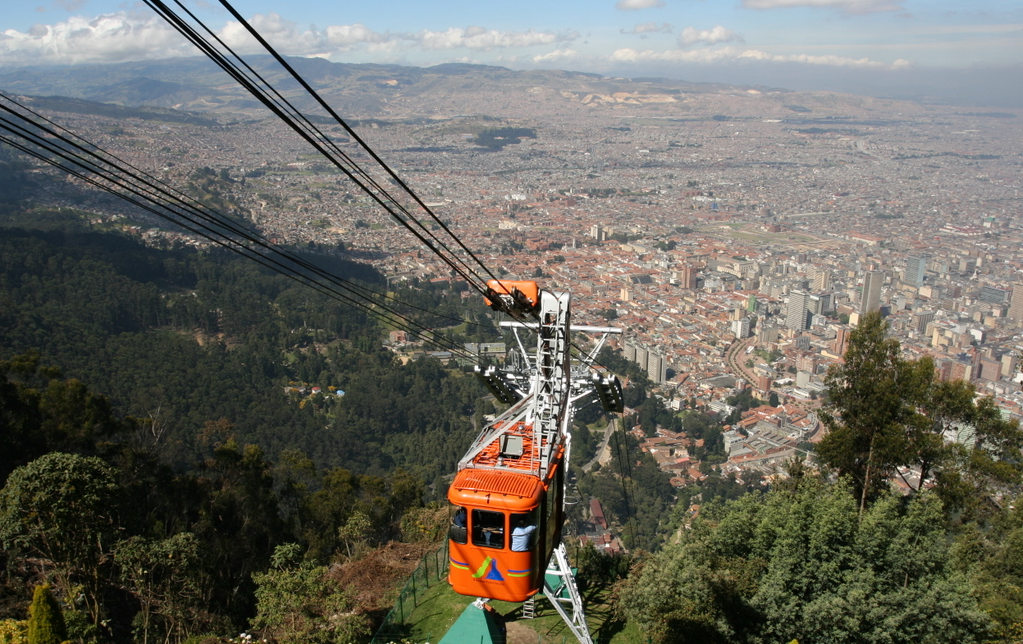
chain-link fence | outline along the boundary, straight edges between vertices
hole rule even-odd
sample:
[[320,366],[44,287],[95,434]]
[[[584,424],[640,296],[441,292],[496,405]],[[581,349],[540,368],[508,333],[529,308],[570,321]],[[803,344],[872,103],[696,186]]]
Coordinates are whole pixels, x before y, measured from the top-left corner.
[[428,590],[440,582],[445,582],[448,570],[448,543],[446,539],[435,551],[425,554],[399,595],[393,607],[386,617],[372,640],[370,644],[387,644],[391,642],[400,642],[410,636],[410,625],[408,621]]

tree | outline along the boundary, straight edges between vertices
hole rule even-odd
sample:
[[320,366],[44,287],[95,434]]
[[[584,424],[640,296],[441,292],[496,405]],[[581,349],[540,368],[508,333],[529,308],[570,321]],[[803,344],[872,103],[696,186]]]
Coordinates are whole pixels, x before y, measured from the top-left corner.
[[[973,384],[958,381],[951,383],[934,383],[924,404],[923,411],[929,424],[924,426],[924,437],[930,439],[930,450],[924,453],[933,463],[935,490],[949,508],[961,511],[961,521],[965,522],[982,518],[996,507],[995,499],[1006,494],[1023,479],[1023,458],[1021,452],[1023,433],[1017,420],[1005,420],[992,397],[976,398]],[[935,447],[937,440],[934,435],[943,437],[939,447]],[[944,440],[954,434],[956,441]]]
[[101,568],[107,553],[105,542],[114,527],[117,490],[112,471],[99,458],[53,452],[16,469],[0,492],[0,540],[8,550],[28,551],[51,562],[58,588],[65,597],[83,596],[87,611],[93,624],[98,624],[100,616],[100,592],[103,579]]
[[679,541],[646,560],[621,587],[621,604],[630,620],[635,620],[659,643],[700,642],[788,642],[794,640],[816,642],[979,642],[987,638],[992,620],[979,609],[969,584],[953,568],[939,499],[926,493],[907,501],[891,492],[882,496],[860,516],[858,504],[845,483],[833,484],[805,475],[789,487],[763,494],[748,494],[733,502],[706,506],[690,530],[682,531]]
[[345,545],[348,557],[352,557],[358,550],[359,546],[363,544],[369,536],[373,527],[369,517],[366,513],[360,510],[356,510],[349,517],[346,523],[338,531],[338,536]]
[[61,644],[67,640],[68,636],[62,610],[59,604],[51,593],[49,584],[41,584],[35,588],[32,602],[29,609],[28,632],[28,644]]
[[864,512],[868,499],[883,490],[896,467],[905,464],[909,456],[907,439],[911,426],[919,421],[914,403],[920,400],[927,384],[918,365],[902,359],[899,341],[887,337],[887,326],[877,311],[864,317],[859,326],[851,334],[844,364],[830,370],[826,380],[830,404],[820,413],[829,432],[817,447],[822,463],[837,469],[840,475],[847,476],[853,481],[854,491],[860,501],[860,514]]
[[294,543],[278,546],[274,552],[271,570],[254,574],[253,579],[256,584],[257,614],[252,621],[252,627],[260,631],[264,637],[273,639],[281,644],[350,644],[368,632],[364,620],[353,612],[350,598],[343,588],[328,578],[326,567],[301,561],[301,549]]
[[200,623],[202,593],[199,580],[200,544],[192,533],[180,533],[164,540],[154,540],[136,536],[118,543],[114,549],[114,557],[118,567],[119,578],[138,601],[140,610],[135,619],[135,640],[147,644],[153,636],[165,642],[180,642],[187,638]]
[[0,643],[5,644],[28,644],[27,633],[27,621],[11,619],[4,619],[0,621]]
[[[978,398],[972,384],[961,381],[941,382],[936,376],[933,362],[928,356],[915,361],[903,359],[898,341],[886,336],[886,328],[879,315],[870,314],[852,334],[844,365],[828,373],[828,403],[820,416],[830,431],[817,447],[822,462],[851,477],[863,511],[868,499],[884,488],[891,476],[898,476],[916,494],[931,485],[949,508],[964,511],[963,521],[977,517],[996,495],[1023,479],[1021,456],[1023,434],[1017,421],[1003,419],[992,398]],[[914,471],[914,477],[907,476],[908,467]]]

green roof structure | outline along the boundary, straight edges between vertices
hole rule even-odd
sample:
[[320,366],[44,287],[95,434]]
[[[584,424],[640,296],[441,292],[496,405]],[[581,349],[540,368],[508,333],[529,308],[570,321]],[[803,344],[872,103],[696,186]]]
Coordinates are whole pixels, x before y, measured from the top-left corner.
[[506,640],[504,629],[500,623],[500,618],[495,611],[482,609],[473,604],[469,604],[460,616],[440,641],[439,644],[505,644]]

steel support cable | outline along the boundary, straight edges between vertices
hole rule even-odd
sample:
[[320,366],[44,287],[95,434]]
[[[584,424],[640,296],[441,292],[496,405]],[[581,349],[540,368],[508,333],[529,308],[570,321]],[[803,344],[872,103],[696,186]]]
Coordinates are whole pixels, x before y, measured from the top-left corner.
[[[630,503],[627,489],[625,481],[625,475],[624,462],[622,456],[622,451],[616,428],[613,432],[621,476],[621,480],[623,493],[623,500],[626,506],[626,512],[629,518],[633,518],[633,514]],[[631,530],[633,541],[635,543],[635,530],[633,526]],[[624,426],[621,428],[624,434]]]
[[[46,135],[64,139],[69,145],[101,159],[125,175],[131,174],[135,180],[190,208],[199,210],[208,219],[272,253],[281,254],[297,265],[345,289],[360,291],[362,296],[371,301],[375,297],[386,299],[407,307],[451,321],[479,326],[462,318],[453,318],[439,314],[336,276],[267,239],[259,233],[234,222],[229,218],[195,199],[181,193],[158,178],[102,149],[97,145],[76,134],[0,91],[0,108],[25,122],[44,131]],[[3,99],[51,126],[52,131],[3,105]],[[80,140],[85,147],[74,142],[68,137]]]
[[[482,292],[482,287],[455,263],[465,265],[463,261],[452,253],[450,257],[444,255],[425,237],[408,223],[412,221],[450,253],[451,251],[415,218],[377,182],[310,123],[304,126],[290,119],[280,103],[265,93],[219,52],[197,34],[189,25],[167,10],[166,19],[202,50],[217,64],[247,89],[276,115],[347,176],[426,246],[446,263],[470,285]],[[369,189],[355,175],[362,175],[380,194]],[[341,160],[330,155],[322,145],[336,149]],[[393,210],[389,203],[406,215],[407,220]],[[473,271],[466,266],[475,279],[482,281]],[[151,4],[157,0],[145,0]]]
[[[488,291],[479,283],[473,282],[434,246],[399,217],[375,194],[360,183],[354,176],[323,149],[319,143],[324,143],[351,164],[407,216],[435,240],[478,279],[484,281],[441,241],[353,161],[275,89],[178,0],[173,0],[183,11],[247,69],[264,85],[278,96],[279,101],[268,96],[233,63],[200,35],[161,0],[145,0],[146,4],[159,13],[181,33],[265,105],[322,154],[336,165],[395,218],[479,292],[486,295]],[[492,279],[498,279],[399,177],[248,22],[225,0],[219,0],[246,29],[292,76],[359,144],[458,244]],[[299,124],[287,119],[281,101],[317,135],[312,135]],[[583,351],[579,346],[572,344],[577,351]]]
[[[493,279],[498,279],[496,275],[479,259],[390,167],[386,162],[375,153],[372,149],[297,72],[240,14],[227,0],[220,0],[221,3],[246,29],[292,76],[345,130],[383,168],[394,181],[410,195],[413,199],[459,246],[466,253]],[[175,1],[181,6],[180,0]]]
[[[51,157],[42,154],[0,133],[0,140],[87,183],[118,197],[144,210],[152,213],[221,247],[236,253],[288,278],[313,289],[330,298],[347,303],[363,311],[371,317],[398,327],[404,330],[428,337],[430,341],[466,359],[475,358],[462,348],[448,341],[433,330],[423,326],[396,313],[397,321],[392,317],[383,314],[375,308],[380,304],[371,302],[367,304],[314,281],[307,277],[292,271],[283,270],[279,264],[245,246],[227,238],[221,238],[202,232],[203,228],[209,228],[200,224],[196,225],[194,221],[179,214],[171,216],[152,205],[147,204],[142,197],[136,198],[117,191],[108,183],[104,183],[85,173],[61,164]],[[7,129],[4,121],[0,118],[0,128]],[[183,221],[173,218],[180,217]]]
[[[110,184],[98,180],[82,171],[63,165],[54,159],[28,147],[9,137],[0,134],[0,140],[79,179],[173,223],[226,249],[239,254],[258,263],[271,270],[320,292],[328,297],[348,303],[363,310],[372,317],[395,325],[408,331],[434,333],[431,329],[424,327],[419,330],[402,323],[407,321],[397,322],[389,316],[383,315],[373,307],[373,302],[368,305],[327,287],[293,271],[282,270],[281,266],[249,248],[228,238],[221,238],[205,233],[200,229],[209,228],[200,224],[193,226],[196,222],[177,213],[172,216],[158,209],[167,206],[158,204],[157,207],[146,203],[148,199],[144,197],[133,197],[117,191]],[[465,352],[455,345],[437,341],[435,336],[430,340],[466,358],[472,358],[471,354]],[[49,150],[55,157],[77,163],[53,150]],[[10,130],[0,118],[0,129]],[[117,186],[127,190],[131,190],[112,181]],[[179,217],[190,223],[185,223],[173,217]]]
[[[446,263],[471,286],[481,293],[486,292],[481,283],[485,281],[442,241],[427,228],[383,186],[338,147],[227,45],[222,41],[200,20],[183,7],[184,11],[250,72],[259,82],[248,77],[242,70],[160,0],[145,0],[147,4],[161,15],[176,29],[311,145],[322,155],[337,167],[396,220]],[[274,98],[258,86],[260,82],[279,97]],[[364,148],[375,158],[375,153],[363,144]],[[422,231],[417,230],[411,225],[410,221]],[[446,256],[437,246],[448,252]]]
[[[189,207],[165,202],[135,185],[111,178],[109,172],[91,161],[61,148],[45,138],[25,130],[0,117],[0,128],[12,133],[53,155],[49,157],[10,138],[0,135],[1,140],[88,183],[211,241],[216,244],[253,260],[265,267],[310,287],[331,298],[346,302],[363,310],[374,317],[408,331],[429,337],[431,341],[468,359],[473,356],[448,340],[440,341],[436,331],[420,324],[360,293],[352,294],[369,302],[364,303],[317,281],[270,257],[262,254],[238,240],[232,238],[216,228],[223,228],[223,221],[211,221],[212,225],[202,224],[174,209]],[[82,168],[77,170],[57,162],[53,156]],[[61,142],[74,146],[76,144],[55,136]],[[198,212],[200,219],[210,220],[208,215]],[[392,315],[383,315],[373,307],[377,307]],[[116,187],[136,196],[132,197],[113,188]],[[348,284],[337,284],[343,289]],[[104,181],[90,175],[101,176]]]

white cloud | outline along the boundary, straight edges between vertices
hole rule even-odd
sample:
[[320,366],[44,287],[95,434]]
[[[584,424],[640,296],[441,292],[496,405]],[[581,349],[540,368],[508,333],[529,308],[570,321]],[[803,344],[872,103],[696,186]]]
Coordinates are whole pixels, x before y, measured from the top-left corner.
[[[0,66],[118,62],[197,55],[197,50],[158,16],[121,12],[91,19],[78,17],[52,25],[37,24],[25,32],[10,30],[0,33]],[[303,28],[275,13],[254,15],[249,22],[270,43],[283,54],[328,57],[335,53],[360,49],[376,52],[406,50],[423,50],[430,51],[460,49],[484,51],[542,46],[574,41],[580,37],[577,32],[558,33],[550,31],[502,32],[478,26],[412,33],[379,33],[362,24],[334,25],[321,29],[315,27]],[[240,23],[231,21],[216,33],[228,46],[243,54],[263,51],[261,47]]]
[[632,30],[621,29],[619,33],[626,34],[636,34],[659,33],[671,33],[673,28],[671,24],[667,23],[662,23],[659,25],[655,22],[646,22],[648,23],[637,24]]
[[532,57],[532,62],[537,64],[544,63],[560,63],[575,60],[579,58],[579,54],[576,50],[570,49],[559,49],[549,53]]
[[[384,44],[390,39],[389,35],[376,32],[361,24],[330,26],[322,30],[312,28],[305,30],[300,29],[296,23],[285,19],[275,13],[265,14],[257,14],[248,21],[270,44],[283,53],[293,55],[330,55],[323,52],[347,50],[359,44]],[[227,23],[218,34],[229,46],[244,53],[260,51],[261,47],[240,23],[232,21]]]
[[618,0],[615,7],[620,10],[637,10],[656,7],[658,8],[665,6],[664,0]]
[[93,18],[75,17],[53,25],[35,25],[26,32],[9,29],[0,34],[0,65],[20,65],[115,62],[195,55],[194,48],[157,16],[141,17],[122,12],[103,15]]
[[443,31],[432,31],[426,30],[413,34],[404,34],[403,38],[419,43],[426,50],[439,50],[459,48],[465,48],[477,50],[489,50],[499,48],[516,48],[550,44],[575,40],[580,36],[577,32],[559,34],[549,31],[539,32],[532,30],[525,32],[503,32],[477,27],[470,27],[465,29],[453,28]]
[[743,42],[743,38],[734,32],[719,25],[709,30],[698,30],[692,27],[686,27],[683,31],[678,40],[679,44],[684,47],[690,47],[697,44],[705,44],[710,45],[728,42]]
[[646,62],[666,62],[711,63],[729,60],[735,60],[740,52],[730,47],[717,49],[679,50],[656,51],[650,50],[641,51],[629,48],[619,49],[612,53],[609,60],[616,62],[641,63]]
[[326,42],[332,46],[344,48],[350,47],[360,43],[367,43],[378,44],[387,42],[388,38],[384,35],[373,31],[360,23],[349,25],[330,26],[325,29]]
[[742,0],[743,8],[765,10],[769,9],[799,7],[809,7],[832,8],[851,14],[861,14],[878,12],[899,11],[904,8],[899,0]]
[[831,55],[818,56],[801,54],[793,55],[777,55],[753,49],[742,49],[729,46],[715,49],[704,48],[695,50],[641,51],[626,48],[615,51],[609,58],[614,62],[639,63],[650,62],[673,63],[693,63],[700,64],[751,61],[778,63],[796,63],[809,65],[869,69],[895,69],[904,68],[910,65],[908,61],[900,59],[891,64],[864,58],[856,59]]

